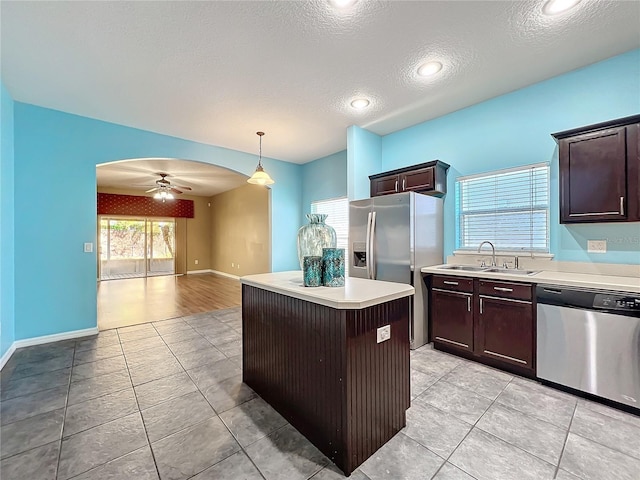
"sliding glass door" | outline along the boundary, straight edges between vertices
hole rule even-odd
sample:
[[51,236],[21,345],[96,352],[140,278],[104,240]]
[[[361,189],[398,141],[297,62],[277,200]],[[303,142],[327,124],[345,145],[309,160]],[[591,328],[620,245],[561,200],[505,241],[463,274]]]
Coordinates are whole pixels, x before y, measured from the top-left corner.
[[171,220],[149,220],[147,223],[148,238],[147,275],[166,275],[175,273],[175,222],[172,218]]
[[99,272],[101,280],[124,278],[142,277],[154,275],[170,275],[175,273],[175,219],[151,219],[100,217],[100,259]]

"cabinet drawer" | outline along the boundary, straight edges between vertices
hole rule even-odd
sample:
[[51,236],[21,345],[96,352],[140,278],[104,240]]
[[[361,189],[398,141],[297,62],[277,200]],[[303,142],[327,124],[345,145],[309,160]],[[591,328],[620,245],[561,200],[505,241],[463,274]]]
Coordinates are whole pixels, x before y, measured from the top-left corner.
[[448,276],[434,275],[432,281],[432,287],[437,288],[448,290],[460,291],[467,292],[473,292],[473,279],[464,277],[452,276]]
[[532,300],[532,284],[522,284],[518,283],[494,281],[480,280],[479,285],[479,293],[482,295],[527,300]]

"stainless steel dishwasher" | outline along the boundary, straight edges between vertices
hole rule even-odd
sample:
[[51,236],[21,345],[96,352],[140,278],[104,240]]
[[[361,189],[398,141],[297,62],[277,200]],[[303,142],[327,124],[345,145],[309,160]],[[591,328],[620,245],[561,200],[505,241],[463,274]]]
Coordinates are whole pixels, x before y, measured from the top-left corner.
[[541,379],[565,386],[636,408],[640,408],[640,295],[549,285],[538,285],[536,290],[537,304],[537,376]]

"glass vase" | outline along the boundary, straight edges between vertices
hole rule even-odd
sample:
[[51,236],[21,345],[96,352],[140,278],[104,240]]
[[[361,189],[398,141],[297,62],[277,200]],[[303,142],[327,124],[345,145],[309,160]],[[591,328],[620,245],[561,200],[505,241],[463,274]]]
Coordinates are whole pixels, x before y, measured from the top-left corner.
[[303,258],[306,256],[322,256],[323,252],[323,248],[335,248],[337,244],[337,239],[335,230],[330,226],[325,224],[327,214],[307,214],[306,217],[310,222],[299,229],[297,237],[297,245],[300,268],[303,269]]
[[331,287],[342,287],[345,283],[345,260],[344,249],[332,248],[323,248],[322,265],[322,282],[324,286]]

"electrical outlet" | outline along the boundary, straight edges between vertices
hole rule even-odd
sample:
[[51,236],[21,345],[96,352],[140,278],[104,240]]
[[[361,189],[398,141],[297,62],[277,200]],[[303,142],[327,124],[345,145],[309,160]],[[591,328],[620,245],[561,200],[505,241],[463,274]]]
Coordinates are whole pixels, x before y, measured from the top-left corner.
[[235,268],[235,264],[233,261],[231,264],[232,268]]
[[391,334],[390,329],[390,325],[386,325],[377,329],[377,343],[380,343],[390,339]]
[[89,242],[85,243],[84,244],[84,252],[87,253],[92,253],[93,251],[93,243]]
[[199,260],[197,259],[194,260],[195,265],[198,265],[199,264]]
[[606,253],[607,249],[607,241],[605,240],[588,240],[587,245],[587,249],[588,253]]
[[240,269],[240,264],[237,264],[237,268]]

